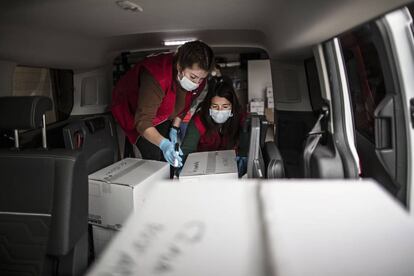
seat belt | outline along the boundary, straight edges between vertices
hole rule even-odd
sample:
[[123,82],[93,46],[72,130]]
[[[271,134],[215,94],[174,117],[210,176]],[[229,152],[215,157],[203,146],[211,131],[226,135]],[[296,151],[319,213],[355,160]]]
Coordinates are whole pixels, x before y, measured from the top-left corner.
[[304,178],[311,178],[312,174],[311,173],[311,167],[310,162],[314,151],[322,138],[324,134],[327,130],[326,124],[324,124],[325,120],[329,114],[328,107],[323,106],[320,114],[315,124],[312,129],[308,134],[307,141],[306,139],[306,144],[303,155],[304,163]]

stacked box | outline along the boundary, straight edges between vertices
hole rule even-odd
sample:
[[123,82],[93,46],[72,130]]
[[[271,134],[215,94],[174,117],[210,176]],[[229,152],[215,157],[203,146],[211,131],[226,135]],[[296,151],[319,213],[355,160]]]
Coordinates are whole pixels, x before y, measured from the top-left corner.
[[149,193],[159,180],[164,180],[169,178],[169,163],[156,161],[131,158],[127,158],[120,161],[89,175],[89,223],[92,224],[93,240],[96,258],[115,235],[129,215],[135,210],[142,208]]
[[260,115],[264,115],[264,111],[265,105],[263,99],[255,98],[256,99],[252,99],[249,104],[249,109],[250,113],[256,113]]
[[98,258],[108,245],[109,243],[115,236],[119,231],[114,229],[106,228],[95,225],[92,225],[93,240],[94,252],[95,258]]
[[89,223],[105,227],[116,229],[120,228],[125,220],[133,210],[137,210],[145,203],[146,197],[158,180],[168,179],[170,174],[169,164],[165,162],[138,159],[134,158],[127,158],[120,161],[89,175]]

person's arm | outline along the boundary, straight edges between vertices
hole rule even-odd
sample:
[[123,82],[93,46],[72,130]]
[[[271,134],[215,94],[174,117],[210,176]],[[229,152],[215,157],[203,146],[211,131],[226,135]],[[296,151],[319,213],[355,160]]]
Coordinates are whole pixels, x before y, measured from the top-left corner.
[[187,127],[185,136],[182,143],[181,148],[184,154],[185,157],[189,154],[197,151],[198,145],[200,138],[200,134],[198,130],[195,125],[194,120],[190,120],[190,121]]
[[152,124],[152,122],[156,115],[158,109],[161,104],[164,94],[160,86],[156,81],[150,74],[149,72],[143,69],[140,74],[140,85],[138,93],[138,98],[137,109],[135,115],[135,125],[138,132],[146,139],[150,142],[157,146],[159,146],[162,139],[164,138]]
[[142,135],[144,138],[153,144],[157,146],[159,146],[161,142],[165,137],[161,135],[155,127],[150,127],[146,129],[145,129]]

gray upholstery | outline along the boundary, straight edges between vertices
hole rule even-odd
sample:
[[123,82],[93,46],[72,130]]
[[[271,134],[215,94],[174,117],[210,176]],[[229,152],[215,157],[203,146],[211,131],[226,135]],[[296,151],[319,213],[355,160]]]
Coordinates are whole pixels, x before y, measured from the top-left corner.
[[100,115],[92,117],[79,119],[72,122],[63,128],[63,135],[66,148],[79,150],[84,154],[87,164],[87,170],[88,174],[92,173],[109,165],[114,163],[119,160],[119,156],[115,123],[111,115],[107,114],[108,115]]
[[0,97],[0,128],[7,129],[29,129],[38,128],[42,126],[42,115],[47,111],[52,110],[52,103],[50,98],[41,96],[25,96],[23,97]]
[[[64,149],[22,149],[0,149],[0,166],[1,170],[0,193],[0,238],[0,275],[80,275],[85,271],[87,263],[87,247],[83,244],[87,235],[88,200],[88,190],[86,162],[81,152]],[[10,126],[12,129],[26,128],[29,121],[31,126],[38,126],[37,121],[41,110],[45,113],[49,99],[41,97],[26,97],[22,98],[16,97],[15,99],[7,98],[0,98],[0,107],[7,103],[8,109],[20,109],[28,118],[20,118],[15,120],[16,126]],[[4,127],[9,125],[2,122],[0,127]]]
[[265,143],[263,154],[266,167],[266,177],[269,178],[284,178],[285,176],[284,164],[283,159],[279,150],[274,142],[269,142]]

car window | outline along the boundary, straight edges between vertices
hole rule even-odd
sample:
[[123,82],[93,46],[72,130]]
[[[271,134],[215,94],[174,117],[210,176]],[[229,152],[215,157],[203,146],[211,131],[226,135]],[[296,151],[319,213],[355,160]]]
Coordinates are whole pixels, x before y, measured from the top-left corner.
[[69,70],[58,70],[46,68],[42,68],[22,66],[16,66],[13,77],[13,87],[12,96],[44,96],[49,97],[52,101],[52,109],[46,113],[46,123],[49,124],[66,119],[69,115],[73,105],[73,72]]
[[375,134],[374,130],[375,124],[374,113],[377,106],[385,96],[385,90],[384,75],[377,48],[372,38],[372,31],[370,25],[365,26],[345,34],[340,37],[347,73],[349,85],[356,130],[362,135],[366,137],[370,142],[375,143]]
[[407,169],[405,165],[408,147],[406,136],[406,117],[403,104],[405,90],[400,89],[398,71],[398,66],[391,42],[392,37],[386,26],[395,29],[401,28],[394,21],[392,26],[387,24],[386,17],[370,22],[343,34],[339,37],[347,76],[352,114],[345,115],[352,116],[355,129],[354,137],[359,158],[360,170],[360,176],[372,178],[376,180],[393,195],[397,197],[402,203],[406,205],[407,177]]

